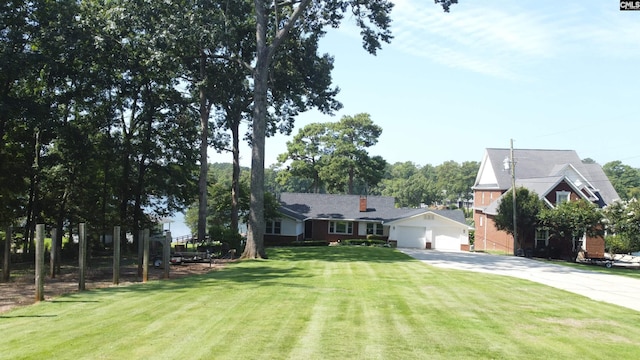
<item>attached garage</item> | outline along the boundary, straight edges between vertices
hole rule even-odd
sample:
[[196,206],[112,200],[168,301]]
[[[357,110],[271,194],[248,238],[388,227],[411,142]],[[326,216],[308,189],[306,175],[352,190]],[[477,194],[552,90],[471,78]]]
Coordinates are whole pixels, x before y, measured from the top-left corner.
[[460,238],[461,230],[458,228],[433,228],[433,233],[432,248],[440,250],[460,250],[461,243]]
[[426,242],[426,227],[410,226],[397,226],[397,246],[403,248],[413,248],[424,249]]
[[450,251],[459,251],[467,247],[469,243],[468,238],[469,230],[473,230],[465,223],[463,213],[460,211],[456,212],[452,211],[435,211],[427,210],[408,217],[402,218],[384,224],[389,227],[389,241],[396,241],[398,247],[403,248],[410,248],[425,249],[428,242],[431,249]]

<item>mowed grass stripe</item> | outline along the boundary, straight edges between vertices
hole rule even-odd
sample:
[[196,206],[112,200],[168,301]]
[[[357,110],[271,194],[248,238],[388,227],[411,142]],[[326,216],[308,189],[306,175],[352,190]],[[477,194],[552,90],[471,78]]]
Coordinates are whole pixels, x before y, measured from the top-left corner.
[[196,277],[90,291],[67,296],[0,315],[0,359],[113,359],[154,357],[159,358],[224,359],[252,358],[289,359],[508,359],[569,358],[598,359],[614,350],[617,359],[636,358],[640,348],[636,341],[640,336],[638,313],[523,280],[429,267],[392,249],[357,247],[269,249],[270,260],[235,263],[221,271]]

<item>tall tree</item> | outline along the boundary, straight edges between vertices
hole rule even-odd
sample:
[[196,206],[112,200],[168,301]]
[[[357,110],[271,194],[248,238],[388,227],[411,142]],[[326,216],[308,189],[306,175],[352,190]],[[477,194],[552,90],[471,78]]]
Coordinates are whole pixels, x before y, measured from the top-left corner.
[[87,2],[83,14],[93,21],[91,29],[93,41],[90,45],[97,54],[88,65],[90,69],[108,69],[100,73],[102,80],[97,82],[94,91],[104,94],[96,98],[105,106],[92,108],[91,117],[104,121],[104,139],[115,147],[114,157],[119,159],[118,163],[112,163],[104,168],[109,168],[118,184],[119,223],[137,238],[139,228],[149,223],[151,214],[155,217],[168,215],[192,201],[196,149],[191,144],[196,143],[196,118],[187,106],[189,101],[181,93],[178,79],[181,64],[174,51],[169,51],[177,46],[177,41],[172,32],[165,31],[169,26],[167,22],[175,12],[175,2],[151,2],[140,0],[126,2],[115,0],[106,3],[98,2]]
[[339,122],[328,124],[329,132],[325,138],[326,147],[328,156],[327,163],[322,169],[322,175],[327,181],[330,191],[344,192],[354,195],[355,183],[358,179],[363,187],[375,186],[381,179],[384,174],[386,163],[381,157],[370,157],[366,149],[376,144],[382,132],[382,128],[374,124],[369,114],[361,113],[354,116],[344,116]]
[[323,187],[323,182],[320,176],[321,169],[323,165],[323,157],[325,154],[325,140],[328,130],[326,124],[318,123],[311,123],[299,130],[292,140],[286,143],[287,148],[287,152],[279,155],[278,160],[281,164],[290,160],[287,171],[283,171],[279,179],[283,183],[294,178],[298,178],[307,179],[310,183],[311,188],[305,191],[310,192],[319,193]]
[[[333,59],[327,55],[318,55],[319,36],[302,37],[297,35],[303,30],[297,28],[291,30],[294,36],[286,38],[281,45],[282,50],[274,56],[269,82],[268,99],[270,106],[267,119],[266,136],[270,136],[278,132],[289,135],[292,129],[295,116],[313,107],[326,114],[331,114],[342,106],[335,98],[339,90],[331,87],[331,71],[333,67]],[[254,55],[255,41],[249,41],[249,35],[254,34],[246,29],[249,22],[240,17],[242,26],[235,26],[239,33],[240,40],[234,39],[224,46],[228,53],[224,66],[220,72],[219,100],[215,104],[222,110],[223,116],[219,122],[220,126],[231,130],[231,150],[235,167],[232,189],[232,202],[237,204],[240,172],[239,157],[239,145],[240,137],[239,128],[241,121],[250,118],[250,105],[253,101],[252,82],[247,71]],[[232,211],[232,220],[231,227],[235,229],[238,221],[237,208],[234,204],[236,211]],[[246,138],[251,142],[251,134],[247,134]]]
[[[233,41],[229,37],[238,36],[232,22],[238,19],[237,10],[245,7],[244,13],[251,8],[246,8],[248,1],[223,2],[215,0],[181,0],[175,2],[177,6],[173,8],[173,13],[169,15],[166,28],[172,29],[174,47],[167,49],[180,59],[183,77],[188,86],[193,103],[198,103],[197,110],[199,121],[199,135],[198,216],[199,221],[196,232],[198,239],[202,240],[206,237],[207,229],[206,218],[207,214],[208,178],[208,153],[209,145],[213,144],[220,149],[220,142],[212,136],[214,132],[211,125],[211,109],[224,94],[220,93],[226,78],[222,73],[224,66],[219,59],[225,52],[225,45]],[[237,43],[242,44],[241,40],[236,37]]]
[[279,159],[281,163],[291,160],[288,173],[290,177],[307,178],[312,184],[312,192],[318,192],[325,187],[328,192],[354,194],[356,185],[360,185],[359,192],[365,194],[369,186],[374,186],[383,178],[386,161],[378,156],[369,156],[367,148],[376,144],[383,129],[373,123],[368,114],[359,114],[353,117],[347,115],[338,122],[332,123],[316,123],[310,124],[301,129],[291,142],[287,142],[287,152],[279,155]]
[[[391,38],[389,29],[390,21],[389,13],[392,7],[390,2],[383,0],[362,1],[356,0],[324,2],[308,0],[293,1],[280,4],[262,0],[255,0],[256,28],[256,56],[253,71],[254,95],[254,107],[252,121],[251,202],[247,243],[242,258],[263,258],[267,256],[264,250],[264,193],[265,141],[267,121],[267,107],[268,80],[273,59],[279,47],[289,35],[293,27],[298,26],[301,30],[300,35],[307,36],[313,35],[322,36],[325,26],[337,27],[348,9],[355,19],[356,23],[362,30],[364,48],[373,54],[379,49],[381,41],[388,42]],[[287,9],[284,13],[277,9]]]
[[439,187],[445,199],[450,202],[456,202],[459,200],[469,200],[472,196],[472,187],[480,165],[478,162],[468,161],[461,164],[454,161],[447,161],[436,167],[438,188]]
[[437,201],[435,200],[440,198],[436,185],[436,176],[435,169],[432,165],[427,165],[421,168],[410,162],[404,162],[391,165],[385,177],[378,186],[372,189],[372,193],[394,197],[398,207],[419,207],[424,204],[431,205]]
[[0,67],[0,184],[0,226],[5,226],[13,223],[15,218],[23,214],[28,181],[29,171],[32,165],[29,161],[31,148],[26,146],[30,141],[28,135],[30,128],[26,120],[30,118],[29,111],[35,104],[35,100],[28,90],[27,79],[38,73],[40,66],[39,56],[32,49],[30,43],[36,36],[36,24],[31,20],[34,10],[34,2],[28,1],[7,1],[0,4]]
[[531,192],[527,189],[523,187],[516,188],[516,222],[515,227],[513,221],[513,188],[502,196],[500,203],[497,210],[497,214],[494,219],[497,230],[505,231],[512,236],[517,231],[518,242],[513,249],[521,248],[526,241],[526,237],[534,233],[538,223],[538,216],[544,207],[543,202],[535,192]]
[[621,197],[624,200],[628,200],[640,194],[640,170],[636,169],[624,164],[620,161],[613,161],[605,164],[603,167],[605,173],[611,182],[616,191]]

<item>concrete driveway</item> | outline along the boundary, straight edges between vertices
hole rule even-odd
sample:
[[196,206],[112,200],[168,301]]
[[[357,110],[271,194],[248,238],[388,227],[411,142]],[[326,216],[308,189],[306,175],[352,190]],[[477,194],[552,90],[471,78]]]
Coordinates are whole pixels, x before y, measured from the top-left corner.
[[481,253],[457,252],[449,252],[430,250],[408,249],[397,249],[432,266],[501,275],[520,278],[536,282],[585,296],[594,300],[601,301],[640,311],[640,280],[625,277],[575,269],[538,260],[511,256],[500,256]]

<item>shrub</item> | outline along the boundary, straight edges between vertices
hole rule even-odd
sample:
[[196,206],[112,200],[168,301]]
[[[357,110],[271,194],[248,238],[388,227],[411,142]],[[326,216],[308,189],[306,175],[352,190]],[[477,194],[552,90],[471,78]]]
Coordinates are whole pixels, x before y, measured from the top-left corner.
[[213,226],[209,228],[209,238],[211,242],[219,241],[222,245],[222,256],[226,255],[229,249],[236,249],[236,254],[242,253],[244,249],[244,238],[238,232],[228,228],[220,226]]
[[624,235],[610,235],[605,237],[605,245],[607,249],[610,253],[629,253],[635,251],[634,247],[632,245],[632,240],[628,237]]
[[324,240],[313,240],[309,241],[296,241],[291,243],[285,246],[297,246],[301,247],[316,246],[327,246],[328,242]]
[[346,245],[355,245],[374,246],[383,246],[387,245],[387,241],[385,240],[372,239],[366,238],[368,239],[349,239],[343,240],[342,239],[341,244]]

